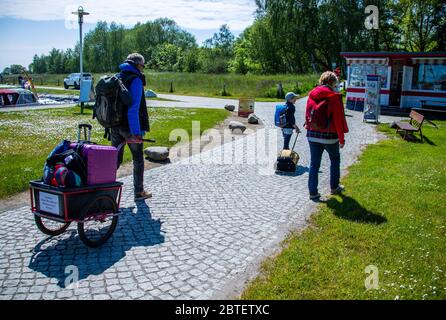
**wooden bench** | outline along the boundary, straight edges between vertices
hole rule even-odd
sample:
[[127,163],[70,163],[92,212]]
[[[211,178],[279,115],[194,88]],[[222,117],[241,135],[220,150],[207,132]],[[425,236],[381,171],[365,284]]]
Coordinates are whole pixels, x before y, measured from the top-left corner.
[[423,140],[422,130],[422,126],[424,122],[425,118],[424,116],[417,112],[412,110],[410,114],[410,121],[409,123],[405,122],[396,122],[396,125],[397,133],[400,131],[404,131],[404,139],[407,139],[407,135],[410,133],[420,132],[421,140]]

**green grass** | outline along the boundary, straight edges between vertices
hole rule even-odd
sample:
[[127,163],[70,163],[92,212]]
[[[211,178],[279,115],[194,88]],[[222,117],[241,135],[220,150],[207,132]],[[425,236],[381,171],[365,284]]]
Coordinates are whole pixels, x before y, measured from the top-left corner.
[[[30,180],[38,179],[42,176],[44,161],[49,153],[62,139],[77,140],[77,123],[88,123],[93,124],[92,141],[103,144],[110,144],[103,137],[103,130],[96,120],[93,121],[91,108],[86,109],[84,115],[81,115],[79,106],[65,109],[51,109],[4,113],[0,113],[0,199],[25,190]],[[148,136],[157,141],[154,145],[171,147],[177,142],[169,141],[169,135],[172,130],[179,128],[184,129],[191,134],[192,130],[192,121],[201,121],[201,132],[214,126],[224,120],[229,114],[227,110],[196,109],[149,108],[149,113],[152,132]],[[126,147],[125,161],[129,161],[131,157],[130,153]]]
[[[168,73],[146,72],[147,85],[146,88],[151,89],[158,93],[170,93],[170,84],[173,80],[173,94],[190,95],[209,97],[223,97],[223,87],[226,82],[227,97],[232,98],[246,97],[255,98],[259,101],[276,101],[277,86],[279,82],[282,83],[284,92],[293,91],[302,95],[306,94],[318,83],[319,75],[315,74],[287,75],[260,75],[214,74],[186,73]],[[49,75],[33,75],[34,83],[37,86],[54,86],[63,87],[63,79],[67,76],[65,75]],[[5,76],[5,82],[16,82],[17,76]],[[93,74],[95,81],[98,81],[103,74]]]
[[284,91],[298,91],[298,93],[306,93],[312,89],[317,82],[319,76],[315,75],[272,75],[268,76],[252,75],[236,75],[232,74],[216,75],[202,74],[180,73],[146,73],[148,87],[156,92],[168,93],[170,89],[170,82],[173,81],[173,85],[174,93],[190,95],[218,97],[222,97],[223,86],[226,82],[226,89],[229,97],[275,98],[278,83],[282,82]]
[[[426,126],[424,131],[429,140],[423,143],[413,143],[404,141],[385,125],[379,126],[390,138],[367,148],[360,158],[360,162],[351,167],[343,183],[346,187],[345,195],[332,197],[326,204],[321,204],[320,209],[312,218],[310,227],[301,233],[292,233],[283,244],[282,252],[263,263],[261,274],[249,284],[242,296],[243,299],[446,299],[446,122],[438,122],[439,130]],[[364,284],[367,276],[364,269],[370,265],[376,266],[379,271],[379,289],[366,291]]]

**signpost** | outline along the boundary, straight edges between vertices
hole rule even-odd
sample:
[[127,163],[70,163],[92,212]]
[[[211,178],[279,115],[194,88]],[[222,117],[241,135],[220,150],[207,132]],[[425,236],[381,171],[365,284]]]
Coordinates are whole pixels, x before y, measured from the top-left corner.
[[[77,12],[72,12],[72,14],[78,15],[79,28],[80,32],[79,31],[80,39],[80,71],[81,93],[82,93],[83,72],[83,41],[82,30],[83,18],[85,15],[89,15],[89,13],[85,11],[84,10],[82,6],[79,6],[79,7]],[[84,104],[84,102],[80,101],[81,102],[81,114],[83,114]],[[81,101],[81,94],[80,95],[80,99]]]
[[250,114],[254,113],[255,100],[251,98],[240,98],[239,101],[239,107],[238,116],[241,117],[249,117]]
[[380,111],[380,98],[381,80],[381,76],[377,75],[367,75],[366,88],[366,92],[364,106],[364,115],[363,122],[372,121],[376,123],[379,123]]

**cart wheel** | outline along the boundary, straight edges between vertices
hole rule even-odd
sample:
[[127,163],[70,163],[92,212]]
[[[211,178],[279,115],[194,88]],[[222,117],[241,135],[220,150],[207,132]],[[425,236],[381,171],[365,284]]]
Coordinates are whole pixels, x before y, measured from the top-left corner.
[[89,247],[96,248],[104,244],[111,236],[115,230],[118,220],[118,216],[114,214],[118,211],[116,202],[113,198],[106,196],[102,196],[95,199],[85,210],[83,216],[83,222],[78,222],[78,234],[83,243]]
[[38,215],[34,215],[35,221],[36,224],[39,230],[43,233],[50,236],[57,236],[63,234],[71,224],[70,222],[66,223],[63,223],[55,221],[48,219],[42,218]]

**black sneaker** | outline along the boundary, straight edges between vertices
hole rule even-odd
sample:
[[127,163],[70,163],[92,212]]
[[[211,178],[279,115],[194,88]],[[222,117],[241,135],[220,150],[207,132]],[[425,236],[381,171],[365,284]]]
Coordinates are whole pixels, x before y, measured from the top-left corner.
[[318,200],[321,198],[321,194],[319,192],[318,194],[312,195],[311,194],[309,198],[311,198],[309,199],[313,201]]
[[345,187],[343,185],[339,185],[336,189],[332,189],[331,192],[332,195],[337,195],[341,193],[345,190]]

